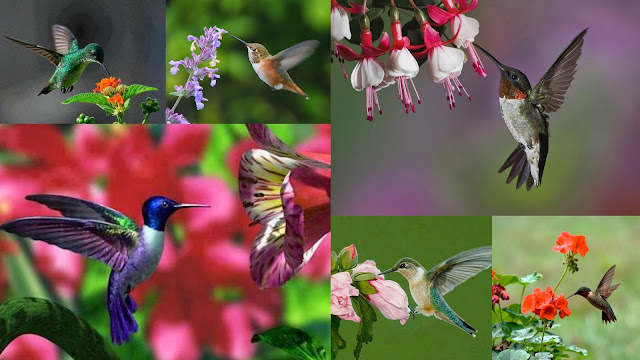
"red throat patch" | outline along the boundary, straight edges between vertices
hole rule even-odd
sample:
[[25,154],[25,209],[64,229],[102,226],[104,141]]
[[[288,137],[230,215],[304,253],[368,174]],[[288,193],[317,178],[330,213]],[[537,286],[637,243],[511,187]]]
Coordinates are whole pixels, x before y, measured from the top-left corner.
[[511,99],[525,99],[527,96],[527,94],[514,85],[511,81],[501,80],[499,88],[500,97]]

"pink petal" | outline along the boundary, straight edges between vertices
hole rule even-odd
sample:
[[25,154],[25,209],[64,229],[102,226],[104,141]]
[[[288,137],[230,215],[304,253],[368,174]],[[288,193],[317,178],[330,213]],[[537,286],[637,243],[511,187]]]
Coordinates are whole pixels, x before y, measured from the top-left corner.
[[200,161],[208,143],[211,127],[208,125],[193,124],[192,126],[172,126],[166,127],[163,137],[159,145],[159,149],[163,151],[167,154],[166,160],[179,167],[188,166]]
[[260,124],[248,124],[246,126],[250,136],[255,141],[263,148],[273,154],[280,156],[298,160],[309,166],[328,167],[327,164],[314,160],[298,153],[279,139],[266,125]]
[[174,323],[159,319],[154,324],[150,331],[150,344],[157,359],[164,360],[194,360],[199,358],[199,350],[194,332],[188,322],[182,321]]
[[294,189],[290,182],[291,171],[285,178],[282,185],[281,192],[283,207],[283,211],[286,224],[285,231],[285,235],[283,249],[285,255],[285,259],[288,265],[292,268],[298,267],[303,262],[304,248],[303,240],[305,220],[302,207],[295,200],[296,197]]
[[[232,209],[237,209],[237,201],[236,197],[227,184],[221,180],[213,177],[197,176],[185,176],[181,178],[180,185],[183,197],[177,200],[184,203],[195,203],[199,204],[210,205],[210,208],[192,209],[188,211],[186,210],[176,214],[187,217],[190,230],[196,231],[214,228],[220,224],[230,222],[236,214]],[[177,128],[186,126],[170,126],[166,128]]]
[[442,25],[448,22],[454,15],[436,6],[432,5],[427,5],[427,11],[430,18],[438,25]]
[[430,26],[429,27],[428,25],[424,27],[424,42],[427,49],[431,49],[436,47],[442,45],[442,42],[439,33],[434,29]]
[[3,360],[57,360],[59,359],[57,346],[48,340],[37,335],[28,334],[26,335],[22,335],[14,339],[4,350],[0,358]]
[[337,44],[336,47],[336,52],[337,52],[339,56],[343,57],[344,59],[348,61],[352,61],[359,60],[362,56],[354,52],[353,50],[346,46],[342,44]]

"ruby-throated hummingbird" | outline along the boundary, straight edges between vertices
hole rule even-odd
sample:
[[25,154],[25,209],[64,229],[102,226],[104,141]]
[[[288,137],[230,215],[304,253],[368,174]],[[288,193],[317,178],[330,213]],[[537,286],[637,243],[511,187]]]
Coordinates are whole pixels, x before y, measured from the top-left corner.
[[611,321],[615,322],[617,320],[610,304],[606,301],[613,291],[617,289],[620,284],[612,285],[612,281],[615,271],[616,265],[613,265],[605,274],[599,284],[595,292],[592,292],[588,287],[580,287],[577,292],[570,296],[579,295],[583,297],[592,305],[596,308],[602,311],[602,317],[603,323],[610,323]]
[[268,51],[263,45],[256,43],[248,43],[232,35],[232,37],[246,45],[249,59],[253,68],[261,80],[270,86],[273,90],[280,90],[282,89],[302,95],[308,99],[308,97],[292,80],[287,71],[302,62],[312,54],[319,43],[317,40],[310,40],[299,43],[280,52],[274,55],[270,55]]
[[519,144],[499,170],[499,174],[510,167],[512,168],[507,178],[507,185],[518,175],[517,190],[526,182],[527,191],[540,185],[547,157],[549,132],[548,113],[558,110],[563,103],[568,89],[573,79],[587,29],[585,29],[574,39],[532,90],[526,75],[517,69],[503,65],[484,49],[476,44],[477,48],[484,52],[499,68],[501,75],[499,90],[499,97],[501,114],[509,130],[514,138]]
[[406,257],[399,260],[392,268],[381,273],[399,272],[408,280],[412,297],[418,306],[412,310],[412,314],[420,313],[426,316],[434,316],[455,326],[475,337],[477,331],[453,311],[442,297],[457,286],[483,270],[491,266],[491,245],[462,252],[445,261],[428,271],[414,259]]
[[120,344],[130,340],[130,335],[138,330],[138,326],[133,316],[137,306],[129,294],[134,287],[150,276],[158,264],[162,254],[164,245],[164,230],[167,220],[176,210],[191,207],[209,207],[208,205],[190,204],[182,204],[162,196],[155,196],[146,200],[142,207],[144,224],[141,229],[132,219],[117,211],[88,201],[70,197],[55,195],[28,195],[27,199],[44,205],[61,213],[65,217],[29,217],[19,219],[0,225],[0,229],[20,236],[43,241],[105,263],[112,267],[107,290],[107,305],[110,318],[111,337],[114,344]]
[[50,80],[38,95],[46,94],[56,89],[61,89],[62,93],[71,92],[74,84],[81,75],[88,64],[92,62],[100,64],[109,75],[109,73],[103,62],[104,57],[104,53],[102,49],[98,44],[92,43],[81,49],[78,46],[77,40],[69,29],[60,25],[53,25],[52,28],[55,46],[55,51],[46,48],[38,45],[31,44],[3,35],[2,36],[23,46],[37,53],[47,59],[57,67]]

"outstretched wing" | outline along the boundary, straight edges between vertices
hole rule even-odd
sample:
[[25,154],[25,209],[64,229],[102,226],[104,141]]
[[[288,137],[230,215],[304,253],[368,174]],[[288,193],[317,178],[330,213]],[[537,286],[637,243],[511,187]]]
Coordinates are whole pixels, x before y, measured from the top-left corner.
[[532,99],[538,103],[541,107],[542,111],[547,113],[555,111],[563,104],[566,93],[572,82],[576,69],[578,59],[580,56],[583,43],[583,39],[588,29],[584,29],[564,51],[538,83],[532,92]]
[[114,224],[93,220],[47,217],[28,217],[6,223],[0,226],[0,229],[16,235],[46,242],[96,260],[101,261],[119,271],[123,268],[128,258],[129,251],[138,244],[138,233]]
[[48,60],[55,65],[58,66],[62,58],[62,55],[54,51],[50,50],[38,45],[34,45],[10,37],[5,35],[1,35],[4,37],[23,46],[24,47],[33,51],[42,56]]
[[491,266],[491,246],[487,246],[465,251],[443,262],[430,270],[427,274],[428,280],[435,286],[439,293],[443,296],[452,290],[458,285],[464,282],[481,271]]
[[613,265],[605,274],[599,284],[596,291],[598,293],[606,300],[611,294],[621,284],[612,285],[612,281],[615,271],[616,265]]
[[61,213],[65,217],[102,221],[117,225],[132,231],[138,231],[138,226],[135,221],[116,210],[91,202],[84,200],[66,196],[45,194],[36,194],[26,196],[27,200],[35,201]]
[[52,30],[54,41],[56,51],[61,54],[65,54],[75,47],[77,49],[77,41],[75,37],[71,31],[67,28],[63,26],[59,25],[53,25]]
[[282,51],[273,56],[273,60],[276,61],[278,73],[283,73],[294,67],[303,61],[311,55],[319,44],[319,42],[315,40],[309,40],[297,44]]

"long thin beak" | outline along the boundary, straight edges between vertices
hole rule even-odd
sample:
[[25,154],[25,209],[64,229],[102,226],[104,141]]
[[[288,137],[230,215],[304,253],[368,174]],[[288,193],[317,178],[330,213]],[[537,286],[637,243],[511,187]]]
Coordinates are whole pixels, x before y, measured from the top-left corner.
[[387,270],[382,272],[377,275],[382,275],[392,272],[397,271],[393,269],[389,269]]
[[500,70],[504,71],[505,69],[503,65],[493,56],[488,52],[476,43],[473,43],[474,47],[479,49],[493,61],[497,66]]
[[246,45],[247,45],[247,42],[246,42],[235,36],[230,34],[230,36]]
[[578,294],[579,293],[574,293],[574,294],[568,297],[567,298],[567,299]]
[[180,208],[178,209],[186,208],[203,207],[209,208],[210,206],[211,205],[197,204],[179,204],[174,206],[176,207],[174,208]]
[[106,67],[103,63],[100,63],[100,64],[107,73],[109,77],[110,75],[110,73],[108,71]]

